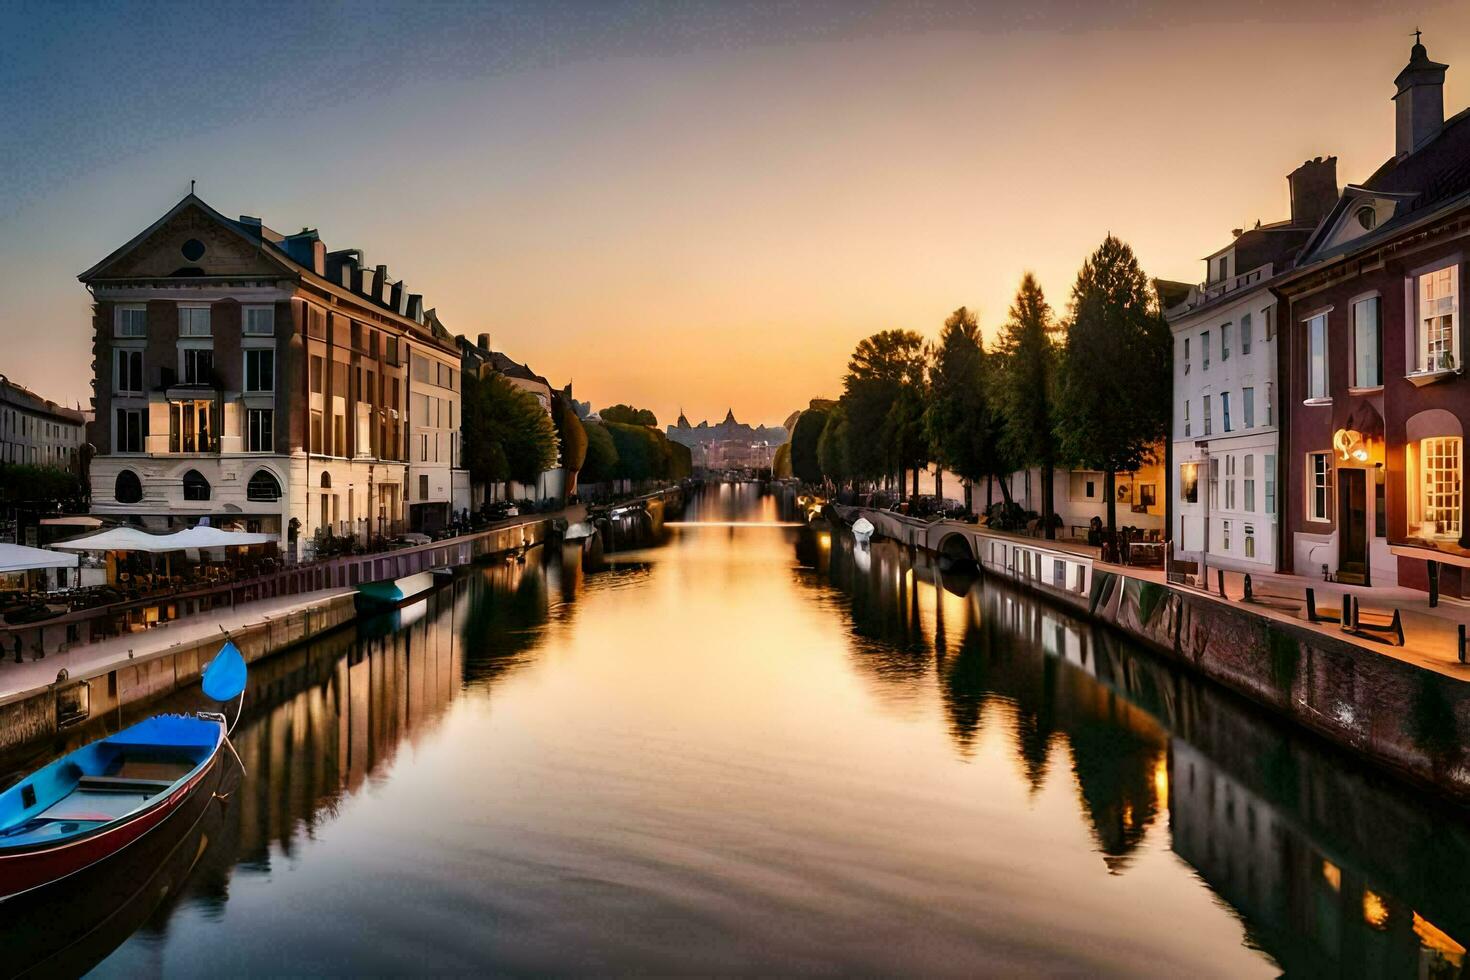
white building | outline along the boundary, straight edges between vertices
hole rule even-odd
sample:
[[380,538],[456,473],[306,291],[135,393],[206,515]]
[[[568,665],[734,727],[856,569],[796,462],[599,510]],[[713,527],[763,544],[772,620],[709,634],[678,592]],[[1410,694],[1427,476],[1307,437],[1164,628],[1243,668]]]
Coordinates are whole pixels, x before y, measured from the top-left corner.
[[1185,299],[1165,312],[1174,338],[1172,447],[1173,543],[1177,558],[1198,561],[1207,554],[1206,566],[1269,572],[1278,567],[1280,488],[1278,368],[1278,309],[1271,282],[1287,269],[1317,223],[1336,200],[1335,157],[1306,162],[1288,177],[1292,200],[1292,219],[1236,232],[1230,244],[1206,257],[1206,281],[1190,288]]
[[22,464],[76,469],[80,466],[81,450],[85,441],[83,414],[79,411],[65,408],[0,375],[0,464]]

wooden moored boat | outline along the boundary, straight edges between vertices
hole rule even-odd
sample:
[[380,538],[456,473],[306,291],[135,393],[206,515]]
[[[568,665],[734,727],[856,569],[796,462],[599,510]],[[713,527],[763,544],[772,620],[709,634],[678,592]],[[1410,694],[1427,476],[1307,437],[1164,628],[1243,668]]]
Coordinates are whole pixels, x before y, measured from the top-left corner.
[[393,609],[432,590],[452,573],[447,569],[436,569],[397,578],[358,584],[354,599],[355,606],[359,613],[379,612]]

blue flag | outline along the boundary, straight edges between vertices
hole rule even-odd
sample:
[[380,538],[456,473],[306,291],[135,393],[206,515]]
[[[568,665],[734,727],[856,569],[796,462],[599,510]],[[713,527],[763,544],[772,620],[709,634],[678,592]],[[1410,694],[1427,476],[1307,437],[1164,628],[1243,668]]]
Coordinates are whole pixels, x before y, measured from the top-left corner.
[[223,702],[232,700],[241,694],[246,687],[247,668],[243,657],[233,642],[227,640],[219,652],[203,673],[202,686],[205,694],[214,700]]

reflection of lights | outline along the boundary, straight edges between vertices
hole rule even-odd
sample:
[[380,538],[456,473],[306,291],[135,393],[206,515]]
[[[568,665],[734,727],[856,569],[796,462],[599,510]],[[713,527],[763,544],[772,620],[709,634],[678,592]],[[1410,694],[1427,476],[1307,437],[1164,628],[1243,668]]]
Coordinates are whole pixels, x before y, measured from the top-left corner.
[[1389,910],[1383,899],[1374,892],[1368,889],[1364,889],[1362,900],[1362,915],[1365,923],[1377,930],[1386,930],[1389,917]]
[[1160,808],[1167,808],[1169,797],[1169,778],[1167,760],[1167,756],[1161,756],[1155,766],[1153,779],[1156,797]]
[[1324,859],[1322,862],[1322,877],[1334,891],[1341,891],[1341,871],[1335,864],[1330,861]]
[[831,544],[831,534],[823,532],[818,537],[819,546],[824,550],[830,550]]
[[1413,930],[1420,940],[1423,947],[1438,953],[1456,967],[1460,966],[1466,949],[1452,938],[1415,912],[1413,916]]

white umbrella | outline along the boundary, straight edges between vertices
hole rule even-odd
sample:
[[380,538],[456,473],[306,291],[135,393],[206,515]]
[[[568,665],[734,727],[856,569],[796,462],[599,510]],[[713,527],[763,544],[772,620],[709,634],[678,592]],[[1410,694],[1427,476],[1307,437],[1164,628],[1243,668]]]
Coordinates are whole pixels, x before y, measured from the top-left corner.
[[163,537],[174,542],[173,547],[178,549],[234,547],[266,544],[279,541],[275,534],[227,531],[213,526],[202,525],[184,529]]
[[14,573],[23,571],[56,568],[76,568],[80,562],[78,556],[58,553],[54,551],[0,542],[0,573]]
[[131,551],[157,553],[178,550],[183,546],[170,542],[174,535],[153,535],[135,528],[125,526],[112,528],[98,533],[57,543],[55,548],[73,551]]

